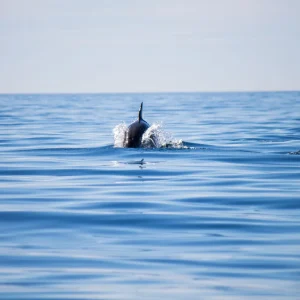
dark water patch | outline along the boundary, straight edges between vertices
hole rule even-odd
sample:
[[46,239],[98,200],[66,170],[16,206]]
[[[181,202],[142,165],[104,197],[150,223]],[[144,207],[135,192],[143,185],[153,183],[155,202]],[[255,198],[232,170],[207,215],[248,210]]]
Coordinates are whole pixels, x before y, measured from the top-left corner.
[[37,268],[49,266],[49,267],[53,268],[57,267],[62,268],[80,268],[99,269],[103,268],[116,269],[130,267],[131,263],[127,263],[113,260],[109,261],[108,259],[103,260],[96,257],[91,258],[83,257],[60,256],[48,255],[29,255],[25,256],[13,255],[0,255],[1,267],[19,268],[23,267],[30,268]]
[[293,208],[291,207],[299,208],[299,202],[297,197],[290,197],[285,195],[279,196],[269,195],[266,192],[265,195],[260,197],[252,196],[246,196],[241,194],[240,196],[224,196],[194,197],[190,198],[184,197],[186,198],[174,199],[177,201],[187,203],[197,204],[208,203],[208,204],[212,203],[225,206],[229,205],[242,206],[265,206],[271,208]]
[[300,155],[300,150],[294,152],[290,152],[287,154],[294,155]]
[[[300,241],[293,239],[293,237],[282,239],[270,238],[266,239],[259,236],[253,237],[250,239],[229,237],[225,236],[217,238],[208,238],[204,236],[200,237],[190,236],[192,237],[181,239],[180,241],[171,237],[168,239],[166,238],[162,239],[155,236],[151,238],[149,237],[145,238],[141,237],[136,239],[128,239],[119,241],[115,241],[116,244],[129,245],[134,245],[142,247],[156,245],[160,247],[187,247],[190,249],[194,248],[197,249],[201,248],[203,252],[204,251],[216,249],[220,251],[230,253],[233,247],[239,249],[243,247],[260,246],[264,247],[269,246],[280,246],[283,242],[287,245],[292,246],[300,246]],[[293,259],[297,259],[300,257],[297,255],[286,255],[285,256]],[[269,253],[268,256],[272,256]],[[276,253],[276,258],[278,255]]]
[[80,284],[80,282],[84,281],[89,280],[108,278],[110,276],[104,276],[106,275],[100,273],[90,274],[86,274],[82,272],[79,274],[74,274],[65,272],[65,273],[58,275],[60,274],[54,275],[41,275],[37,277],[35,276],[31,276],[33,277],[27,279],[13,280],[1,283],[4,285],[12,286],[31,287],[35,286],[39,287],[48,286],[53,286],[57,285],[57,282],[62,282],[65,284],[69,282],[71,283],[75,283]]
[[195,272],[195,276],[199,278],[209,278],[222,277],[234,279],[241,279],[239,278],[248,279],[260,279],[258,278],[265,279],[276,279],[284,281],[288,281],[292,280],[296,283],[298,281],[299,277],[295,277],[295,272],[291,271],[287,271],[286,269],[282,270],[278,270],[274,273],[273,269],[261,272],[255,272],[247,270],[248,271],[243,271],[241,267],[241,270],[236,271],[236,269],[225,271],[212,271],[208,270],[204,272]]
[[121,201],[123,202],[116,201],[112,201],[114,202],[106,202],[90,203],[86,203],[79,205],[69,207],[72,209],[78,210],[87,209],[93,211],[101,209],[119,210],[128,209],[128,210],[133,209],[160,209],[167,205],[159,203],[141,202],[133,201],[135,202],[129,202]]
[[132,214],[129,212],[125,214],[98,214],[60,213],[38,212],[0,212],[1,222],[5,227],[10,228],[11,225],[17,226],[38,224],[42,228],[67,228],[86,227],[93,226],[101,231],[103,227],[120,227],[126,229],[135,228],[157,230],[192,230],[196,231],[201,230],[217,230],[243,232],[249,233],[251,232],[272,234],[286,232],[291,232],[295,233],[299,231],[300,226],[291,222],[281,222],[279,225],[277,221],[269,222],[248,219],[228,218],[221,220],[219,218],[190,216],[189,218],[183,218],[179,215],[148,214],[138,213]]
[[189,172],[183,171],[174,171],[146,169],[146,168],[142,171],[139,169],[134,170],[130,170],[126,169],[127,170],[118,169],[118,171],[110,169],[86,169],[82,168],[64,169],[40,169],[18,168],[14,168],[10,167],[12,168],[8,168],[0,170],[0,176],[61,176],[77,176],[98,175],[109,176],[114,175],[127,177],[134,176],[140,176],[138,175],[147,176],[184,176],[193,172],[187,171]]
[[233,155],[229,156],[219,156],[214,158],[219,161],[224,162],[239,164],[256,165],[260,165],[264,166],[271,165],[273,166],[283,164],[294,161],[294,162],[298,162],[298,157],[290,155],[286,155],[286,153],[282,154],[283,155],[277,154],[275,155],[277,156],[271,155],[256,155],[253,153],[252,155],[244,156],[237,156]]
[[[59,142],[55,143],[52,142],[53,145],[56,144],[59,146],[51,148],[49,147],[46,148],[42,147],[38,147],[32,145],[27,149],[23,147],[21,149],[17,148],[12,151],[15,153],[23,153],[24,155],[39,156],[49,156],[49,157],[53,156],[58,157],[65,156],[69,157],[70,156],[78,156],[83,158],[90,156],[100,156],[106,153],[111,154],[115,150],[112,145],[110,145],[99,147],[61,147],[61,144]],[[52,138],[48,140],[57,140],[57,138]]]
[[142,260],[142,262],[162,265],[179,266],[181,265],[192,268],[207,268],[205,267],[222,269],[224,268],[239,269],[262,270],[268,271],[269,270],[300,270],[300,263],[294,264],[292,260],[283,260],[279,261],[266,258],[262,259],[256,258],[249,258],[230,260],[220,260],[216,261],[196,260],[180,259],[158,258],[153,258],[151,259],[146,259]]

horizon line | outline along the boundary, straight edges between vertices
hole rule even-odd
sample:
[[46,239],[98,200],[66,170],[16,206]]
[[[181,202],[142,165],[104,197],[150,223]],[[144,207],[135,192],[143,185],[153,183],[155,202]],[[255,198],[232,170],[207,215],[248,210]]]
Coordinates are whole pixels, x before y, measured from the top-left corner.
[[75,95],[73,94],[81,95],[85,95],[108,94],[177,94],[210,93],[266,93],[289,92],[300,92],[300,88],[299,90],[293,89],[283,89],[281,90],[232,90],[208,91],[210,90],[204,91],[137,91],[131,92],[127,91],[115,92],[80,92],[0,92],[0,95]]

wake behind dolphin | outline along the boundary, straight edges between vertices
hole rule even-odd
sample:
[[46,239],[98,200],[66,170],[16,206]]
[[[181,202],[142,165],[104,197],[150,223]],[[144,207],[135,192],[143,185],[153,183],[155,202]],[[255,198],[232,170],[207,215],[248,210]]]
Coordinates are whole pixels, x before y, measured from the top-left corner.
[[150,126],[148,122],[143,119],[143,102],[142,102],[139,109],[138,116],[137,120],[132,123],[127,127],[125,123],[118,124],[113,130],[114,136],[114,147],[131,148],[186,148],[183,144],[182,140],[174,140],[171,135],[171,134],[164,131],[161,124],[155,123]]

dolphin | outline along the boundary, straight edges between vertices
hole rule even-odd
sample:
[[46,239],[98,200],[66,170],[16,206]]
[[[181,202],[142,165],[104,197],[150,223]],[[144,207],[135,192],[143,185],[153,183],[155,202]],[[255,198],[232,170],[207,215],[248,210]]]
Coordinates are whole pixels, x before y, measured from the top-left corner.
[[142,137],[144,133],[150,126],[142,117],[143,103],[143,101],[140,106],[139,112],[138,115],[138,119],[130,125],[129,126],[125,134],[124,141],[124,147],[131,148],[137,148],[141,146],[142,138]]

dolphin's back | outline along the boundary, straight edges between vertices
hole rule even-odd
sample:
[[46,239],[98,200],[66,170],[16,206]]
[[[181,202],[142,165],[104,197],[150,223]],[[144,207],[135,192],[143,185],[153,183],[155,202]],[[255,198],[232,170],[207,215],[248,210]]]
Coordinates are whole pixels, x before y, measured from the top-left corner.
[[141,120],[137,120],[131,124],[128,128],[125,138],[124,145],[126,147],[132,148],[136,148],[141,146],[142,137],[145,131],[149,128],[149,124],[145,121],[142,118]]

